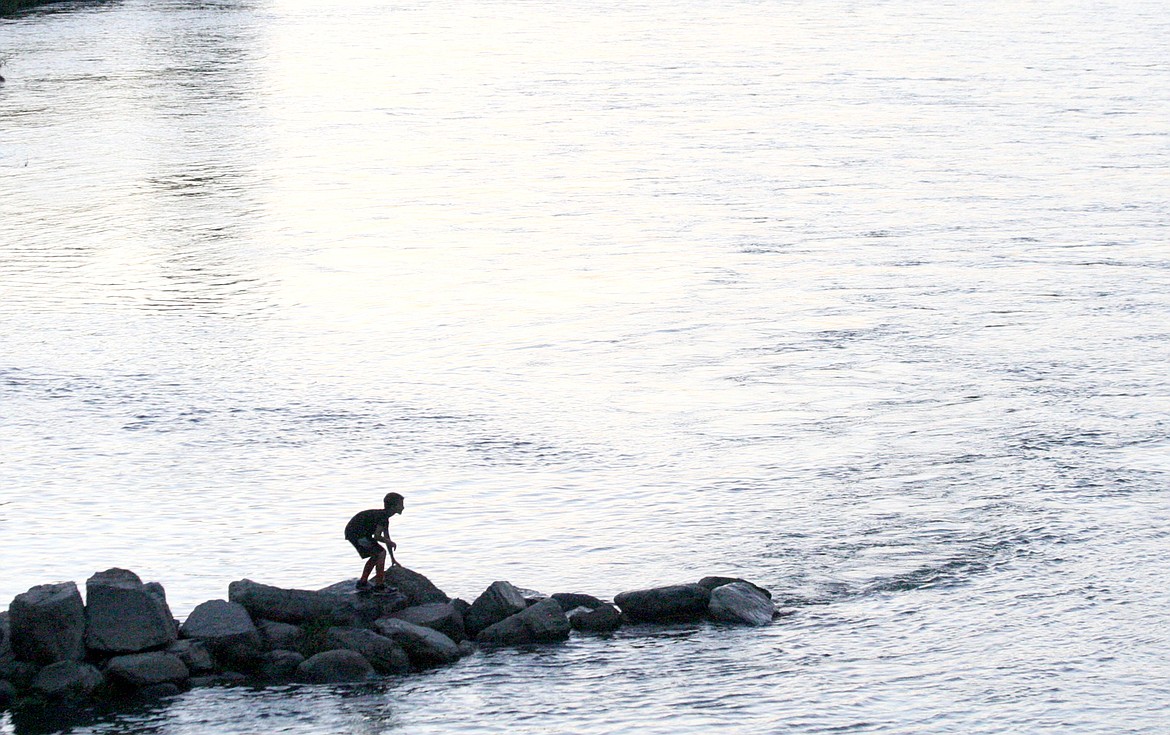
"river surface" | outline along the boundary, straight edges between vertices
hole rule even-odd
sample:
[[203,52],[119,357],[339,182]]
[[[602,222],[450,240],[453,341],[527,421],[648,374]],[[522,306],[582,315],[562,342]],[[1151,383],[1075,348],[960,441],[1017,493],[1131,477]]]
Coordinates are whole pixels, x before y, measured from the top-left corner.
[[0,718],[0,733],[694,733],[1168,733],[1170,728],[1170,21],[1163,1],[593,0],[353,0],[329,6],[297,0],[127,0],[46,8],[0,22],[0,430],[0,606],[30,586],[123,566],[164,584],[178,617],[240,578],[313,589],[358,574],[361,562],[340,536],[347,518],[394,490],[406,495],[406,512],[392,524],[400,561],[468,600],[497,578],[542,591],[616,592],[715,574],[742,575],[772,589],[792,614],[761,630],[702,625],[635,629],[530,650],[482,652],[444,669],[363,688],[199,689],[142,710],[59,723]]

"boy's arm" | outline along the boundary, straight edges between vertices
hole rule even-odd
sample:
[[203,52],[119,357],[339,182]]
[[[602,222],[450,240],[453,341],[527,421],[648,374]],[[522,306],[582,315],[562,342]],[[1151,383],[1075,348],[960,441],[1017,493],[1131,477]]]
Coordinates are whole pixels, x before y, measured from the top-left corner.
[[388,547],[392,550],[396,548],[396,544],[390,539],[388,532],[388,520],[379,529],[375,536],[375,540],[377,541],[386,543]]

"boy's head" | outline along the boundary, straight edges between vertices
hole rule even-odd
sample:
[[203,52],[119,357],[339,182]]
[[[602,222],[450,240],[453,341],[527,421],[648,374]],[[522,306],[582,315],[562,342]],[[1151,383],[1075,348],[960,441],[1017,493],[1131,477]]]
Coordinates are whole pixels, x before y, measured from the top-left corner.
[[392,492],[385,495],[384,500],[384,508],[392,514],[401,513],[404,507],[404,497],[398,493]]

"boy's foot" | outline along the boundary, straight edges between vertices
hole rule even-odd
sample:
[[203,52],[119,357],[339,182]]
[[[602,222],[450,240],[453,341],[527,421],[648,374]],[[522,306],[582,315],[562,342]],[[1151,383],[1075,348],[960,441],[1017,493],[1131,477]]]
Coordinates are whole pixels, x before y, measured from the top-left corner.
[[397,593],[397,588],[393,586],[388,586],[383,584],[372,586],[372,591],[376,594],[390,594]]
[[366,591],[371,589],[370,583],[366,581],[359,581],[355,583],[355,591]]

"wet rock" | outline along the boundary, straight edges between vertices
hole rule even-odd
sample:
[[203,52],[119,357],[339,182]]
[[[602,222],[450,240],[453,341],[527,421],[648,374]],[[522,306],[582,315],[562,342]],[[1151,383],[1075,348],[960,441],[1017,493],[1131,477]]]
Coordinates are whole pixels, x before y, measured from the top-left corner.
[[260,677],[268,682],[287,681],[296,678],[298,667],[305,661],[305,657],[299,653],[289,650],[282,650],[278,649],[264,653],[258,671]]
[[165,683],[183,683],[191,676],[187,667],[178,656],[162,651],[124,655],[112,658],[107,664],[106,673],[114,680],[138,688]]
[[85,657],[85,606],[81,601],[81,594],[73,582],[63,582],[56,584],[41,584],[16,596],[8,609],[8,622],[12,639],[12,649],[18,659],[44,666],[59,661],[79,661]]
[[326,635],[326,645],[333,649],[345,649],[358,653],[378,672],[384,674],[402,674],[410,671],[410,661],[408,655],[398,643],[384,636],[364,628],[330,628]]
[[195,640],[186,639],[176,641],[166,648],[167,652],[177,656],[188,668],[192,674],[206,674],[214,671],[216,667],[209,649],[203,642]]
[[0,613],[0,659],[12,655],[11,644],[9,614],[6,610]]
[[423,575],[400,565],[392,565],[385,571],[385,583],[398,589],[408,599],[408,606],[415,606],[433,603],[445,603],[451,601],[448,596]]
[[0,679],[0,711],[7,709],[12,703],[16,699],[17,693],[15,686],[7,680]]
[[774,609],[771,599],[761,592],[756,586],[746,582],[735,582],[714,588],[711,594],[708,609],[710,617],[716,620],[741,623],[757,626],[767,625],[772,621]]
[[28,688],[41,667],[37,664],[17,660],[14,655],[10,654],[0,659],[0,679],[7,680],[19,689]]
[[525,601],[528,606],[531,606],[544,600],[549,599],[549,595],[543,593],[535,590],[517,587],[517,590]]
[[236,686],[244,684],[248,682],[248,677],[242,673],[234,672],[225,672],[217,674],[193,677],[188,682],[189,686],[194,687],[229,686]]
[[772,599],[772,593],[768,590],[747,580],[741,578],[718,576],[709,576],[699,580],[698,584],[712,591],[716,588],[727,584],[740,583],[746,584],[752,587],[764,595],[769,599]]
[[478,651],[478,645],[473,641],[465,640],[458,643],[459,652],[461,657],[465,657],[473,654]]
[[685,584],[625,592],[615,596],[615,603],[625,615],[635,622],[670,622],[698,620],[705,616],[711,592],[698,584]]
[[584,607],[592,610],[607,604],[598,598],[584,593],[554,593],[551,597],[558,602],[566,613],[577,608]]
[[257,664],[262,647],[262,640],[246,609],[237,603],[221,600],[213,600],[199,604],[182,624],[180,632],[184,638],[198,640],[205,644],[220,663],[230,668],[248,668]]
[[398,619],[438,631],[457,643],[465,639],[466,635],[462,615],[453,603],[430,603],[424,605],[414,606],[392,613],[389,617]]
[[414,666],[422,668],[454,662],[460,658],[459,647],[451,638],[436,630],[418,625],[397,618],[389,617],[377,621],[376,626],[379,633],[398,644],[406,653],[410,661]]
[[495,581],[472,603],[464,617],[465,630],[473,637],[486,628],[526,609],[528,605],[518,589],[506,581]]
[[49,665],[40,670],[32,682],[31,687],[33,691],[49,699],[56,700],[83,700],[104,683],[105,678],[99,670],[90,664],[72,661],[61,661]]
[[304,637],[303,631],[298,626],[287,623],[261,619],[256,621],[256,626],[261,636],[264,646],[268,650],[293,650],[299,646]]
[[181,693],[181,689],[177,684],[170,682],[165,682],[161,683],[148,685],[138,690],[135,695],[138,700],[156,700],[175,696]]
[[360,616],[357,611],[354,596],[329,592],[281,588],[262,584],[246,579],[230,583],[229,588],[229,600],[243,606],[254,618],[298,625],[310,623],[336,625],[354,625],[360,623]]
[[567,639],[571,630],[570,623],[556,600],[547,599],[490,626],[479,632],[476,637],[476,641],[483,644],[500,645],[518,645],[561,641]]
[[621,613],[612,605],[604,603],[596,608],[580,607],[573,610],[568,615],[571,627],[576,630],[591,632],[612,632],[622,625]]
[[302,682],[323,684],[332,683],[357,682],[366,680],[374,675],[374,670],[369,662],[358,653],[347,648],[319,653],[302,662],[297,669],[297,679]]
[[128,570],[114,568],[95,574],[86,581],[87,597],[85,608],[87,625],[85,638],[87,649],[104,653],[132,653],[167,645],[178,638],[171,613],[165,602],[165,595],[161,597],[157,591],[148,590],[136,574]]

